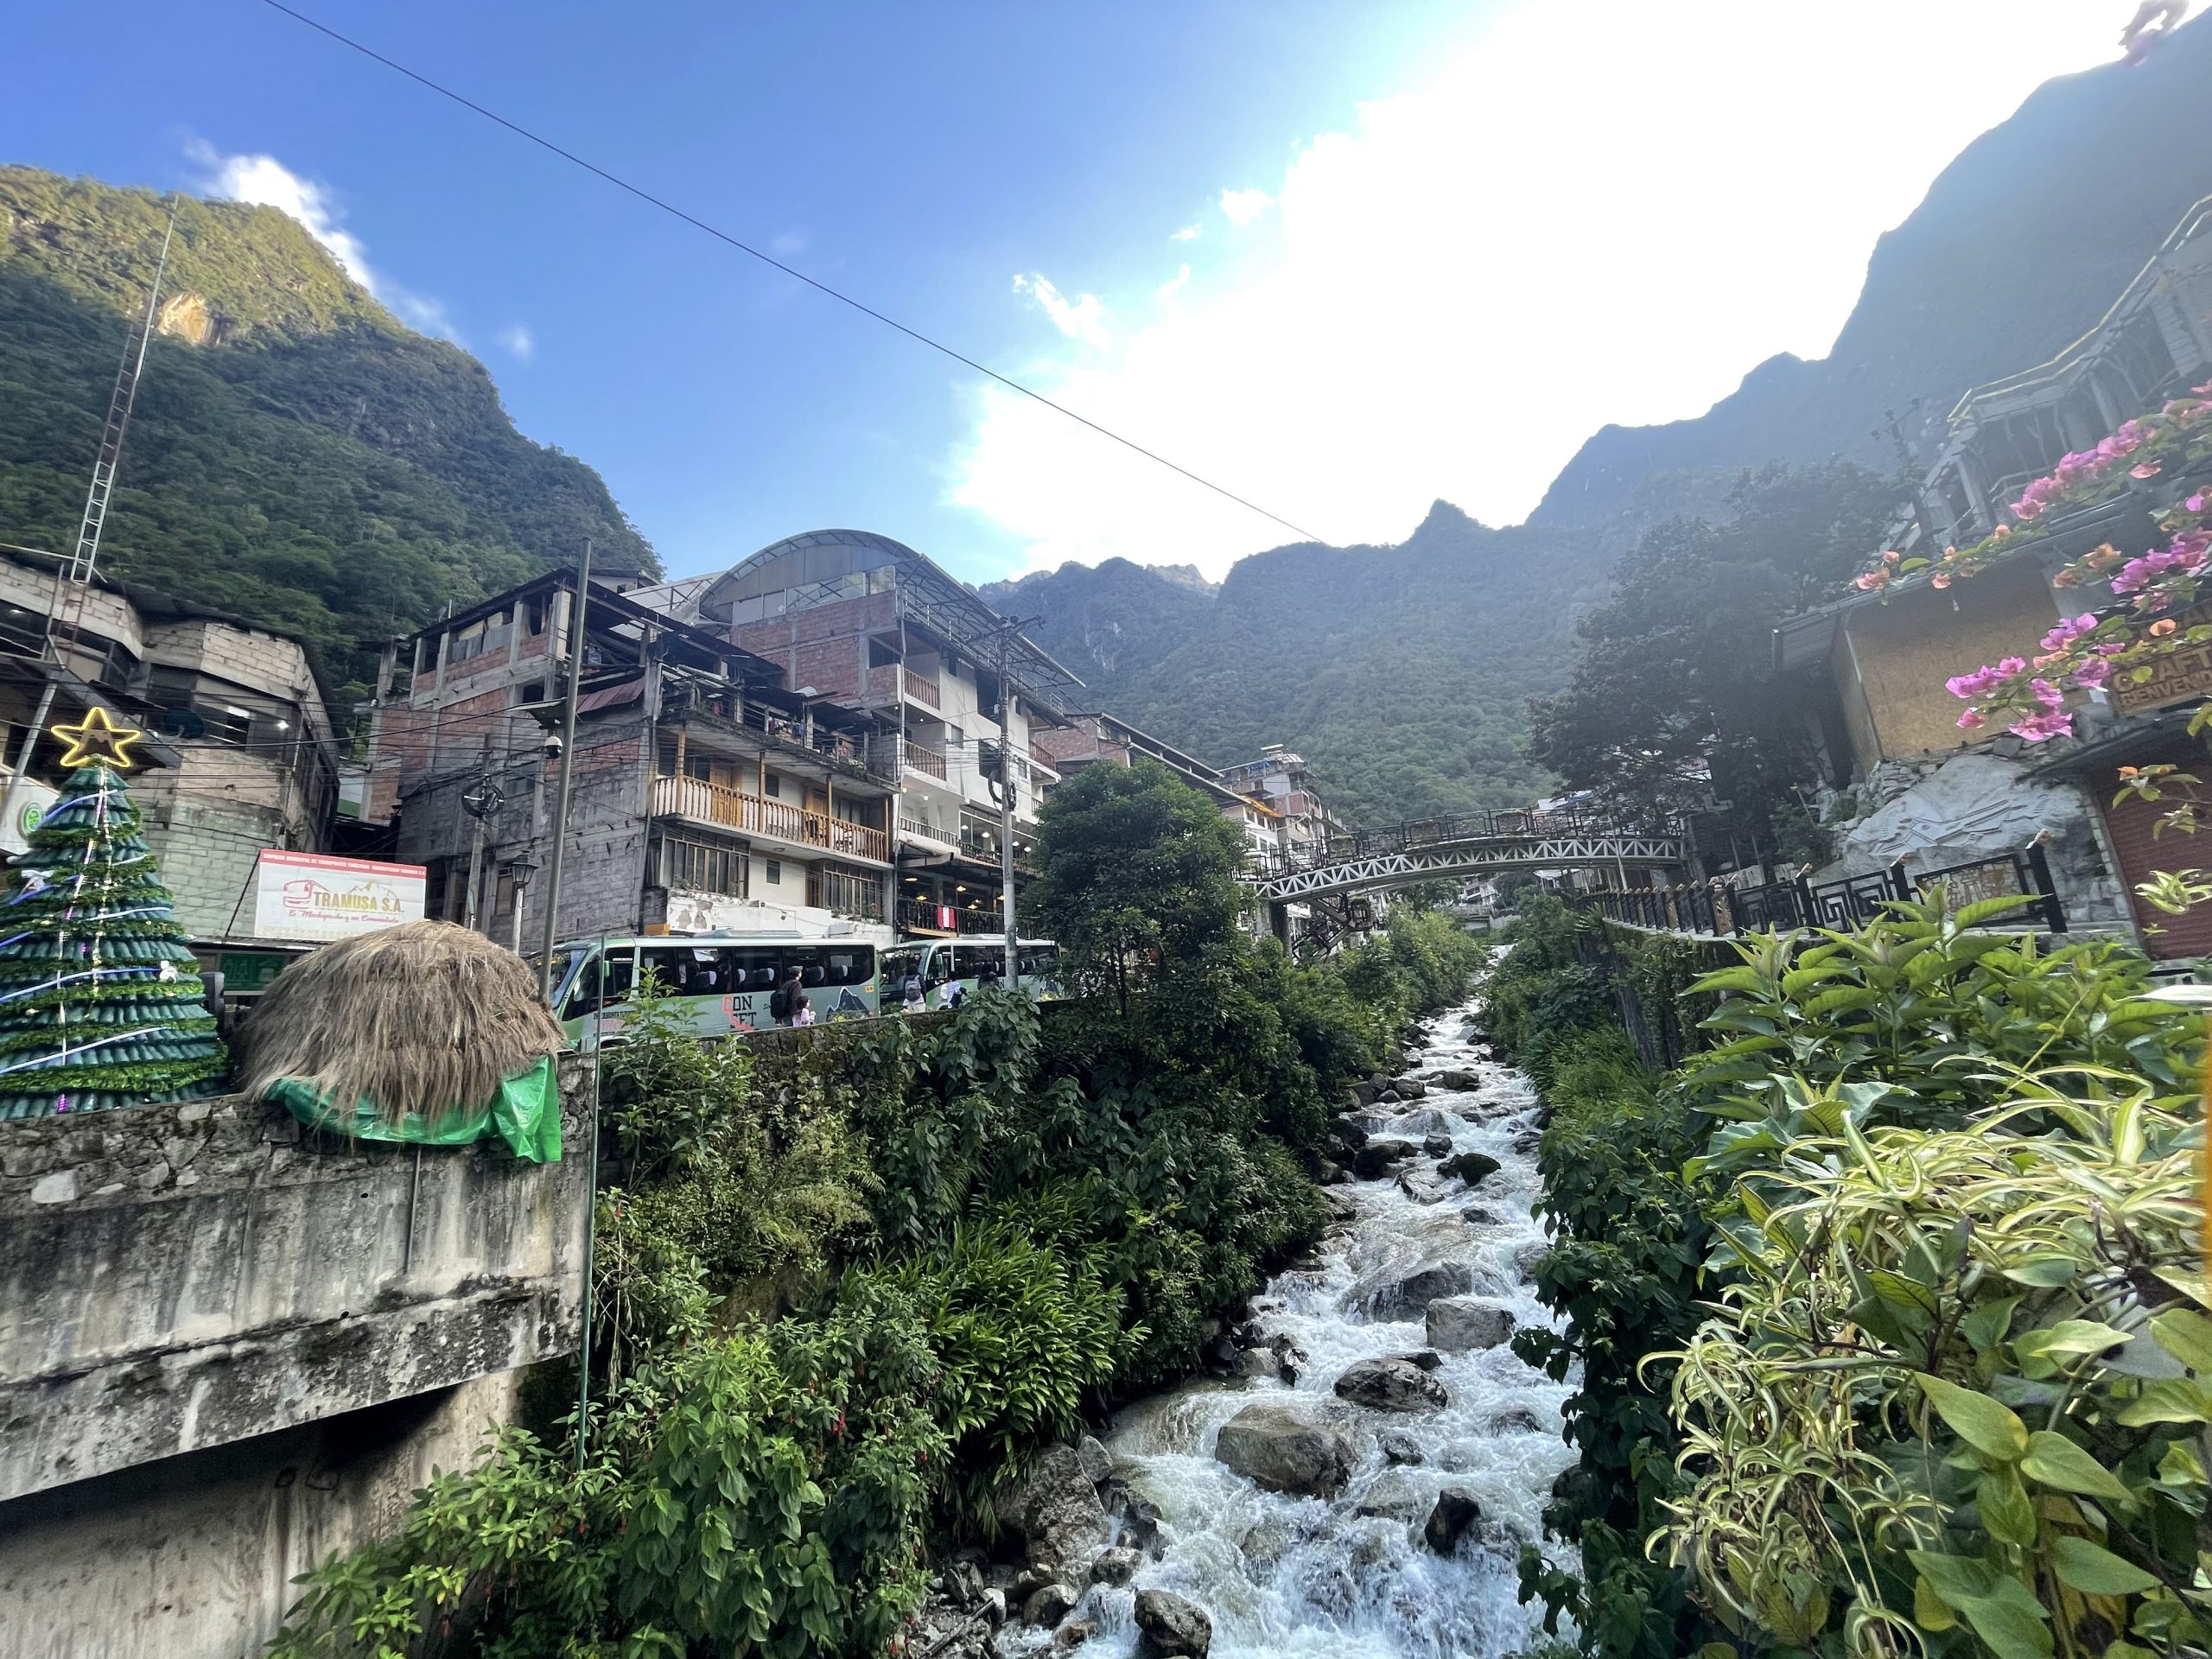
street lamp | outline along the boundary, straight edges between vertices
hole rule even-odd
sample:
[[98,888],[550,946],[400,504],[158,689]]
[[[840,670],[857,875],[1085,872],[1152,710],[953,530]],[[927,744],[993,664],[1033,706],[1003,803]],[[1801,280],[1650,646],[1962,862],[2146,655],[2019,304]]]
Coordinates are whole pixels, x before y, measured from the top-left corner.
[[538,868],[538,861],[524,852],[505,861],[504,868],[513,887],[513,903],[511,918],[511,948],[519,956],[524,893],[530,878]]

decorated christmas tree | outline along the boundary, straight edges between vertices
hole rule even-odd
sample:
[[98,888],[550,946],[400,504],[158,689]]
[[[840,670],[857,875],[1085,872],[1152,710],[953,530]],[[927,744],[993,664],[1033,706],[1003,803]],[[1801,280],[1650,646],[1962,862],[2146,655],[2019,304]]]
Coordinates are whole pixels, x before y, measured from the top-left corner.
[[29,836],[29,849],[16,860],[13,888],[0,908],[0,1119],[99,1109],[217,1093],[226,1065],[200,973],[142,833],[143,821],[124,779],[139,733],[117,725],[96,706],[80,724],[52,728],[69,746],[62,764],[72,770],[63,794]]

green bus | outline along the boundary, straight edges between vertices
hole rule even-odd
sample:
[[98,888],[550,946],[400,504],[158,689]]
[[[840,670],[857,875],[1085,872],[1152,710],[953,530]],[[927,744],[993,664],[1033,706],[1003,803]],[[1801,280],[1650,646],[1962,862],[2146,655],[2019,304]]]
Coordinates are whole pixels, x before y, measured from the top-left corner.
[[874,1015],[879,1007],[878,947],[864,940],[749,934],[607,938],[572,942],[555,947],[552,1006],[572,1044],[588,1051],[602,1039],[614,1039],[636,1012],[632,995],[642,975],[650,970],[702,1038],[772,1027],[769,997],[795,969],[817,1021]]
[[[881,951],[880,957],[880,997],[884,1012],[893,1012],[902,1007],[902,987],[910,976],[919,975],[926,1008],[946,1008],[979,987],[1003,982],[1006,951],[1003,939],[981,940],[913,940]],[[1062,995],[1057,976],[1058,945],[1051,940],[1026,939],[1016,941],[1017,969],[1020,986],[1033,1000],[1044,1000]]]

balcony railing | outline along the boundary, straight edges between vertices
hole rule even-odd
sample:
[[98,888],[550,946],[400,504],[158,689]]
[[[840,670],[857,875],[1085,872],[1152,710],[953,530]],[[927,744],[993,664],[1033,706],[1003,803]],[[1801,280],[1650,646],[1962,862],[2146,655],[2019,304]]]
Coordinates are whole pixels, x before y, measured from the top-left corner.
[[[901,930],[940,933],[949,931],[963,935],[990,936],[1004,932],[1001,913],[997,909],[976,910],[938,906],[917,900],[901,899],[897,907],[897,924]],[[953,926],[949,930],[943,925],[948,913]]]
[[923,839],[950,845],[957,845],[959,839],[958,830],[901,815],[898,821],[899,832],[903,837]]
[[888,863],[892,854],[887,832],[810,810],[784,801],[767,799],[702,779],[663,776],[652,779],[650,804],[653,816],[671,816],[846,855]]
[[941,707],[941,689],[936,678],[922,675],[901,665],[901,683],[906,696],[932,708]]
[[913,770],[942,781],[947,781],[948,773],[945,758],[943,753],[919,745],[909,740],[903,744],[905,764]]

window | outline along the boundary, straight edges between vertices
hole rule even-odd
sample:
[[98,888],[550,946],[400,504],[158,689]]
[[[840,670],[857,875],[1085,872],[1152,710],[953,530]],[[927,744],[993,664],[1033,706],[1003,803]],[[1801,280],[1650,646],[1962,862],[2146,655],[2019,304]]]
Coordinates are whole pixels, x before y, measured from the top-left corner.
[[295,707],[188,669],[156,666],[147,674],[146,700],[163,711],[160,727],[166,734],[185,738],[205,738],[231,744],[259,747],[273,758],[298,727],[299,710]]
[[898,664],[903,660],[895,646],[875,638],[870,638],[868,643],[868,663],[871,669],[887,667]]
[[546,683],[540,680],[529,683],[521,688],[518,700],[519,705],[529,705],[544,702],[546,695]]
[[781,798],[780,779],[775,774],[767,772],[763,768],[763,792],[768,798]]
[[575,1018],[620,1001],[630,991],[635,981],[636,963],[634,946],[613,946],[586,963],[561,1012],[563,1019]]
[[547,596],[541,595],[526,601],[526,631],[532,635],[543,633],[547,625],[549,605]]
[[780,885],[782,867],[780,861],[772,859],[765,861],[765,879],[770,885]]
[[747,893],[748,855],[741,846],[702,836],[669,835],[661,838],[657,868],[658,885],[665,888],[741,898]]

